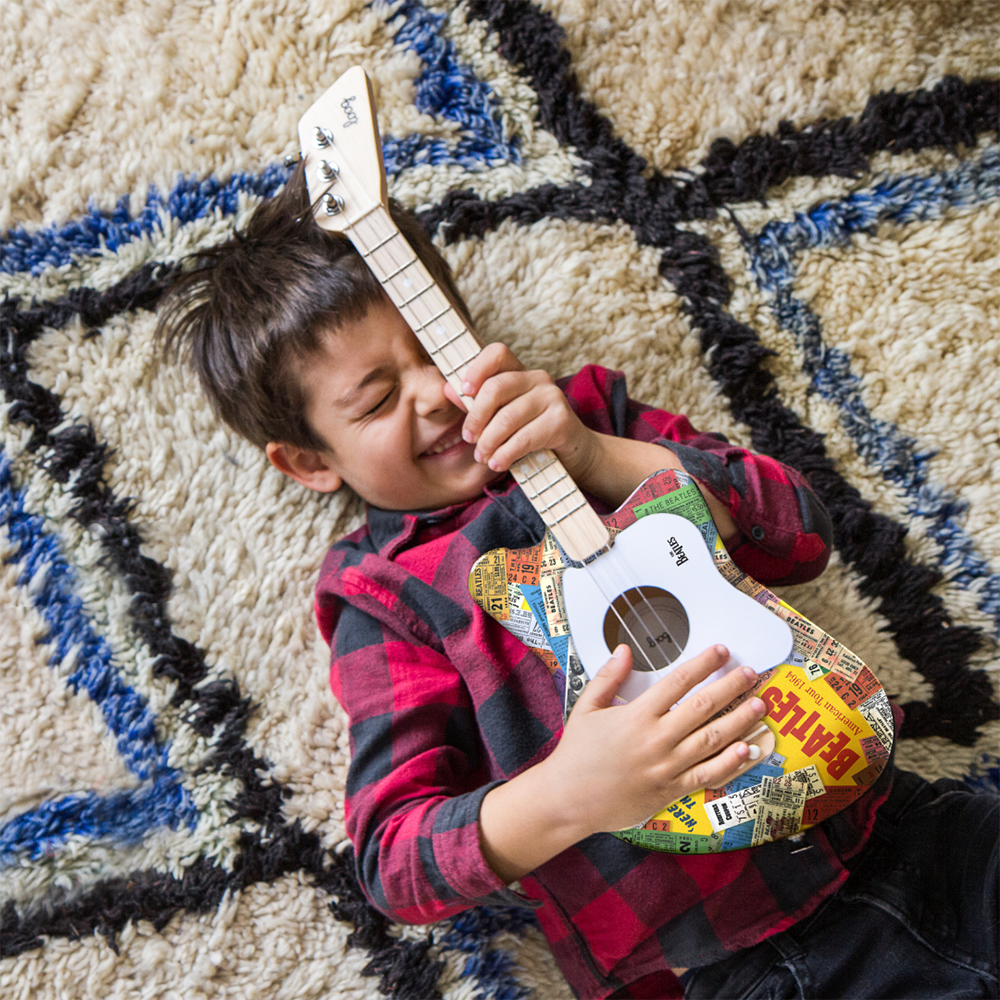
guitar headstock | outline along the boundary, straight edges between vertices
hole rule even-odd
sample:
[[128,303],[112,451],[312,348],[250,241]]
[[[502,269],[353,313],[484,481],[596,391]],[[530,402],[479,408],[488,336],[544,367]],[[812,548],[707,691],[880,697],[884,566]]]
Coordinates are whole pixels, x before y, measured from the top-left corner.
[[362,66],[355,66],[344,73],[312,104],[299,121],[298,131],[302,156],[306,163],[306,179],[317,222],[322,228],[333,231],[344,231],[373,208],[387,203],[386,179],[370,81]]

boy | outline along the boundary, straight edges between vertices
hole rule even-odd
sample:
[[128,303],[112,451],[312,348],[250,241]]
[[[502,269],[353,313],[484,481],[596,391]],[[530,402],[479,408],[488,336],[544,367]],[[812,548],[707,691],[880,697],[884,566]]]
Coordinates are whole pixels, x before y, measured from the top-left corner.
[[[643,850],[608,835],[698,788],[721,786],[752,765],[751,734],[759,728],[765,705],[752,696],[720,719],[712,716],[753,688],[753,672],[736,668],[672,711],[681,697],[728,658],[722,646],[705,650],[627,706],[610,707],[632,664],[623,646],[584,691],[563,731],[559,677],[470,600],[466,581],[473,561],[492,547],[536,544],[544,527],[506,471],[521,455],[551,447],[601,512],[615,509],[647,475],[665,467],[685,468],[695,479],[736,562],[764,584],[799,582],[821,573],[829,556],[830,520],[800,475],[693,429],[686,419],[628,401],[621,376],[590,366],[558,387],[544,372],[529,372],[501,345],[487,347],[464,372],[467,406],[446,383],[348,241],[314,226],[300,167],[281,194],[257,210],[243,234],[198,256],[199,268],[180,277],[160,318],[167,345],[186,352],[219,416],[265,452],[276,468],[313,490],[334,491],[346,482],[369,503],[367,524],[327,553],[317,591],[317,620],[332,650],[331,685],[350,718],[352,755],[346,814],[361,883],[371,903],[397,920],[430,923],[473,905],[533,905],[562,971],[579,996],[726,996],[989,996],[996,992],[994,928],[981,908],[983,876],[996,879],[995,806],[953,788],[887,769],[866,796],[799,839],[721,855],[674,856]],[[469,315],[443,261],[415,220],[395,210],[396,223],[463,317]],[[950,837],[958,837],[976,863],[954,873],[929,862]],[[900,846],[918,826],[927,851],[903,858]],[[921,898],[907,898],[916,871]]]

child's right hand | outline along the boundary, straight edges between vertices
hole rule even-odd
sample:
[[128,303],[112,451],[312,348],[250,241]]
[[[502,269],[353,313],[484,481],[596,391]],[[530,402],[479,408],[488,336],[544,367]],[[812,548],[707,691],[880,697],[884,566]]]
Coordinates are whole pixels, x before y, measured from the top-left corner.
[[[479,819],[480,844],[487,864],[506,883],[511,883],[584,838],[596,832],[612,832],[641,823],[683,795],[726,783],[753,764],[746,739],[758,729],[766,708],[759,698],[750,698],[717,720],[711,717],[753,688],[757,676],[748,668],[736,668],[678,705],[681,698],[728,660],[726,647],[714,646],[680,666],[627,705],[613,706],[614,697],[631,669],[631,651],[620,645],[613,657],[589,683],[571,713],[560,741],[549,757],[489,791],[482,801]],[[774,741],[765,726],[766,738],[758,740],[765,754]]]
[[613,832],[645,821],[672,801],[703,788],[722,786],[754,763],[745,739],[758,729],[766,707],[759,698],[748,699],[728,714],[711,721],[711,717],[752,688],[757,676],[749,667],[738,667],[677,705],[686,693],[721,667],[729,657],[724,646],[714,646],[678,667],[627,705],[613,706],[613,699],[632,668],[632,653],[623,644],[585,689],[572,711],[557,749],[542,763],[553,798],[553,808],[584,837],[595,832]]

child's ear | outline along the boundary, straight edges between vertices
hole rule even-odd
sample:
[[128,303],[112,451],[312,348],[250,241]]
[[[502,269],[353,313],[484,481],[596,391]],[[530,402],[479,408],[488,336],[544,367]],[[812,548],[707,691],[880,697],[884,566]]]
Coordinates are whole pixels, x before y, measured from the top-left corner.
[[320,492],[333,492],[341,487],[343,480],[332,466],[329,455],[310,449],[301,448],[284,442],[269,442],[265,449],[268,459],[276,469],[310,489]]

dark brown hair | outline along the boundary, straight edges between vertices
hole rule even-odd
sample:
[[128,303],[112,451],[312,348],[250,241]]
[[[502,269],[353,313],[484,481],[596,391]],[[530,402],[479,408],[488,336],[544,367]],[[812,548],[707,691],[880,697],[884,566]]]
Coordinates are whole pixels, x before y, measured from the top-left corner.
[[[345,235],[323,231],[314,221],[301,161],[280,193],[256,207],[245,227],[225,242],[193,253],[183,262],[194,267],[180,272],[163,300],[157,330],[166,358],[182,358],[192,366],[217,416],[247,440],[262,448],[272,440],[318,451],[329,447],[305,419],[306,398],[299,378],[305,360],[322,349],[324,335],[343,325],[361,319],[373,305],[388,300],[381,286]],[[390,201],[392,219],[435,280],[471,326],[467,308],[454,283],[450,269],[416,217]]]

